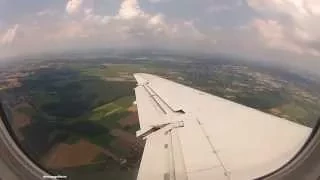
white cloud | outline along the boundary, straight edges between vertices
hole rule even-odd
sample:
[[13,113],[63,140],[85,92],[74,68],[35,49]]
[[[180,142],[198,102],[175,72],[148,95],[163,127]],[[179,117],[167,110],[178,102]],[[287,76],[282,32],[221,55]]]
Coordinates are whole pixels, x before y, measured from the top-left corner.
[[94,15],[93,9],[85,9],[85,15],[84,20],[86,21],[95,23],[100,24],[106,24],[110,21],[111,17],[109,16],[103,16],[95,14]]
[[125,19],[130,19],[135,18],[140,16],[144,16],[144,12],[141,10],[139,5],[138,0],[125,0],[121,3],[120,8],[118,13],[118,17]]
[[[209,48],[215,41],[208,37],[199,30],[192,21],[187,21],[179,19],[171,20],[167,18],[161,13],[150,13],[143,10],[140,6],[138,0],[123,0],[116,14],[112,15],[103,13],[97,14],[93,6],[87,1],[72,0],[67,2],[66,8],[67,14],[49,16],[51,11],[45,10],[37,13],[32,17],[24,19],[24,23],[22,23],[23,29],[19,29],[20,37],[14,37],[18,27],[12,29],[4,39],[6,43],[14,41],[17,42],[11,48],[10,52],[19,53],[28,53],[46,51],[54,51],[58,49],[71,48],[75,49],[89,47],[97,47],[101,48],[106,47],[155,47],[176,48],[183,49],[187,48],[192,49],[201,49]],[[29,23],[34,21],[38,22],[35,24]]]
[[265,42],[268,47],[282,49],[282,50],[286,50],[301,54],[303,51],[301,47],[294,42],[293,42],[285,35],[286,31],[284,27],[278,22],[273,20],[267,20],[257,19],[253,21],[253,27],[260,33],[262,38]]
[[[320,47],[313,45],[320,43],[320,27],[318,24],[320,21],[320,1],[316,0],[248,0],[248,5],[258,12],[262,14],[270,20],[255,20],[253,24],[260,34],[264,39],[266,43],[269,47],[278,48],[285,50],[292,51],[299,53],[307,54],[316,55],[320,54]],[[266,33],[267,31],[276,33],[278,35],[271,38],[270,37],[266,38]]]
[[66,12],[69,14],[74,14],[80,11],[81,7],[83,3],[83,1],[81,0],[68,0],[66,7]]
[[150,23],[148,24],[155,25],[160,24],[164,24],[164,16],[162,14],[158,14],[150,18],[148,22]]
[[307,9],[308,9],[311,14],[317,16],[315,15],[319,16],[320,14],[320,1],[316,0],[307,0],[306,4],[305,4]]
[[10,45],[15,39],[17,34],[18,28],[19,30],[19,25],[17,24],[15,25],[11,28],[10,28],[2,35],[1,42],[2,45]]
[[[183,47],[186,44],[192,44],[193,41],[206,41],[205,35],[200,32],[194,25],[193,22],[175,21],[177,22],[168,22],[162,13],[154,14],[148,13],[142,10],[138,0],[123,0],[117,14],[113,16],[95,14],[94,9],[85,9],[84,14],[83,21],[78,24],[76,29],[72,29],[77,31],[70,33],[76,38],[78,34],[78,38],[89,37],[98,41],[102,41],[106,42],[110,41],[114,42],[118,40],[125,40],[131,43],[134,43],[142,45],[158,44],[167,45],[174,45]],[[72,28],[68,25],[66,30],[62,30],[61,32],[69,32]],[[63,33],[58,34],[60,35],[53,37],[64,37]],[[81,26],[82,31],[79,30]]]

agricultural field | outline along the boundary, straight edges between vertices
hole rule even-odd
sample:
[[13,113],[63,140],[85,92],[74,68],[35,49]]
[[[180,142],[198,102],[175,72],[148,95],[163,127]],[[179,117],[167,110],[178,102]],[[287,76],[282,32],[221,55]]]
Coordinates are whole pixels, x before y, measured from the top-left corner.
[[[136,169],[143,149],[143,142],[135,137],[135,133],[139,128],[137,111],[133,104],[135,99],[134,92],[135,83],[132,78],[119,81],[111,80],[107,80],[104,78],[111,78],[108,73],[103,74],[98,71],[101,67],[97,67],[97,71],[88,68],[84,74],[84,69],[66,68],[51,68],[38,70],[32,75],[24,78],[20,80],[23,85],[21,87],[7,90],[7,94],[15,94],[19,98],[24,100],[10,103],[11,113],[13,118],[12,126],[23,147],[29,154],[34,159],[39,162],[44,167],[55,172],[60,172],[65,174],[63,169],[73,169],[68,171],[71,175],[73,171],[77,171],[77,167],[87,166],[100,164],[104,163],[106,167],[110,164],[119,164],[122,159],[130,159],[127,164],[123,164],[122,173],[127,173],[131,174]],[[88,174],[106,169],[92,168],[92,172],[84,171]],[[116,67],[111,73],[117,73],[119,68],[122,74],[123,68]],[[105,68],[104,72],[109,72]]]
[[74,179],[103,179],[107,177],[125,180],[135,179],[143,150],[144,142],[135,136],[136,131],[140,129],[137,108],[133,103],[135,100],[134,89],[136,85],[133,74],[141,72],[155,74],[169,79],[262,111],[311,127],[315,124],[316,120],[319,116],[320,98],[319,85],[295,75],[259,67],[218,61],[161,61],[143,60],[139,61],[123,60],[97,59],[99,60],[83,60],[76,63],[61,60],[33,62],[31,68],[27,64],[17,71],[27,72],[16,80],[19,86],[6,87],[0,91],[0,96],[8,106],[8,114],[13,129],[21,145],[33,159],[50,171],[66,175]]

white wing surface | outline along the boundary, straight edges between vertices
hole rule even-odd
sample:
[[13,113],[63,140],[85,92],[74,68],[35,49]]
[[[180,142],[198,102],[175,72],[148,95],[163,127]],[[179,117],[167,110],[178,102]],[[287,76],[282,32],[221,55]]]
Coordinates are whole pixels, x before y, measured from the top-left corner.
[[134,74],[138,84],[135,90],[141,130],[136,133],[146,139],[146,144],[139,171],[138,180],[236,180],[245,180],[257,178],[277,170],[291,159],[301,148],[311,132],[310,128],[259,111],[185,86],[150,74]]

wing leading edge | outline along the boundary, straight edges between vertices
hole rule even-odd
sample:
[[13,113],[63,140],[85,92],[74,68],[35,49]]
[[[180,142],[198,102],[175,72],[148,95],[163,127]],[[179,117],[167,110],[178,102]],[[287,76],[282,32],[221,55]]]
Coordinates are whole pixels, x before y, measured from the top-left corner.
[[278,169],[290,160],[301,148],[311,131],[309,128],[256,110],[182,85],[150,74],[134,74],[138,84],[135,90],[141,130],[136,133],[147,140],[138,175],[138,180],[187,180],[209,180],[213,179],[222,180],[226,179],[239,180],[255,179]]

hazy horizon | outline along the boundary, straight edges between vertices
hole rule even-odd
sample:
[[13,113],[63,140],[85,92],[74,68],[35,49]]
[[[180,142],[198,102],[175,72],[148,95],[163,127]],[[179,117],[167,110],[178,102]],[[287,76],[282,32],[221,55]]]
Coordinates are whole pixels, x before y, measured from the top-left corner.
[[78,51],[91,51],[95,49],[164,49],[179,52],[189,52],[209,54],[225,54],[257,62],[277,64],[303,70],[307,72],[318,73],[320,66],[320,26],[316,25],[320,18],[320,2],[315,0],[204,0],[200,1],[186,0],[71,0],[47,0],[39,2],[34,0],[26,2],[15,0],[0,0],[0,59],[46,53],[56,53]]

